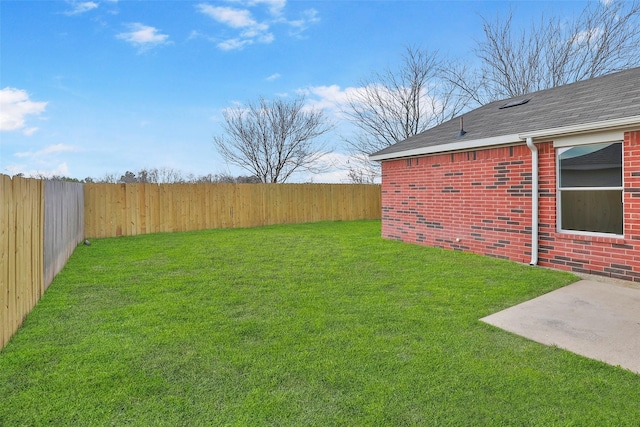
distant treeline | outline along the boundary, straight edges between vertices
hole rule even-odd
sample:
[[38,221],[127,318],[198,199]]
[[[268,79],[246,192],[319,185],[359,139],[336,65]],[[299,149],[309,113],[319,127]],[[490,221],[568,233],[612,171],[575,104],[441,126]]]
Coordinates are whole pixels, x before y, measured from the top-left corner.
[[82,180],[74,178],[59,175],[47,176],[41,174],[33,177],[38,179],[56,181],[63,181],[83,183],[146,183],[159,184],[182,183],[261,183],[260,179],[255,176],[234,176],[222,173],[202,175],[186,174],[181,171],[171,168],[143,168],[136,172],[126,171],[123,175],[113,174],[106,174],[100,178],[88,177]]

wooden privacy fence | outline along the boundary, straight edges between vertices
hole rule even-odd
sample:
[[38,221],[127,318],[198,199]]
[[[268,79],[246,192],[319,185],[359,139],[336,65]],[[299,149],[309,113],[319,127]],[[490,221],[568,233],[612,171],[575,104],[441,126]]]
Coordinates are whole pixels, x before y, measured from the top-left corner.
[[12,179],[5,175],[0,175],[0,195],[2,202],[0,209],[0,348],[5,344],[21,324],[24,318],[36,304],[44,292],[43,269],[43,182],[38,180],[17,178]]
[[125,236],[159,232],[169,232],[219,228],[251,227],[276,224],[310,222],[333,220],[379,219],[381,214],[381,193],[379,185],[326,184],[100,184],[85,184],[85,234],[86,238]]
[[44,194],[44,285],[46,289],[58,272],[60,272],[75,249],[78,243],[84,240],[84,191],[83,184],[59,181],[45,181]]
[[381,193],[379,185],[319,184],[83,184],[11,177],[0,175],[0,349],[6,344],[41,297],[55,276],[63,267],[77,245],[86,237],[110,237],[158,232],[168,232],[218,228],[249,227],[274,224],[309,222],[332,220],[381,219]]
[[45,181],[0,175],[0,349],[4,346],[42,296],[45,290],[64,265],[83,235],[83,210],[84,198],[82,185],[77,183]]

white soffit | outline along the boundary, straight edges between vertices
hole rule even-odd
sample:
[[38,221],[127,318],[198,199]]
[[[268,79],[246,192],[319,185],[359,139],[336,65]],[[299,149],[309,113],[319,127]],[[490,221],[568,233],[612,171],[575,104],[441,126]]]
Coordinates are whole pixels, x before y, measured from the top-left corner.
[[624,141],[624,131],[608,131],[606,132],[600,132],[585,134],[568,136],[557,138],[555,138],[553,142],[554,148],[559,148],[580,145],[599,143]]
[[632,116],[623,118],[541,130],[488,138],[441,144],[385,154],[370,156],[371,161],[380,161],[447,152],[470,150],[488,147],[520,143],[529,138],[533,138],[539,141],[554,141],[554,147],[559,147],[592,143],[621,141],[625,130],[640,129],[640,116]]
[[594,132],[604,134],[615,129],[621,133],[625,130],[629,130],[635,128],[640,128],[640,116],[632,116],[623,118],[594,122],[583,124],[547,129],[536,131],[526,132],[519,135],[522,140],[530,137],[536,139],[549,138],[560,139],[560,137]]

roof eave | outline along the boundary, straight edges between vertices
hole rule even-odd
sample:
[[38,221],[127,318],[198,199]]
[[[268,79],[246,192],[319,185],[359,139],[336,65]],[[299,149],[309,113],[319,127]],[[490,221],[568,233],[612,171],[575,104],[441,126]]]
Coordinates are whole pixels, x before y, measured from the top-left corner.
[[469,150],[509,144],[519,143],[529,138],[540,140],[546,138],[565,136],[604,130],[627,129],[640,126],[640,116],[629,116],[631,117],[620,118],[595,122],[552,128],[488,138],[457,142],[424,147],[370,156],[370,160],[375,161],[381,161],[432,154],[457,151]]
[[516,134],[495,137],[463,141],[424,147],[401,151],[369,156],[370,160],[375,161],[380,161],[431,154],[454,151],[469,150],[477,148],[482,148],[490,146],[510,144],[522,141]]
[[627,117],[587,123],[541,130],[521,133],[519,137],[524,140],[530,137],[530,138],[537,139],[572,135],[586,133],[595,131],[618,130],[630,129],[635,127],[640,126],[640,116],[630,116]]

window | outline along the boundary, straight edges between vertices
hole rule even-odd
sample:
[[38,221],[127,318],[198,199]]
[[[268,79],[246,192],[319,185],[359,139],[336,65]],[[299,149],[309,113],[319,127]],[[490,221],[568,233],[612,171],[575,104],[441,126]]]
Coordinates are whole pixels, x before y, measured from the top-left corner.
[[623,235],[623,215],[622,148],[622,142],[603,143],[562,148],[558,149],[558,211],[559,230],[566,231]]

